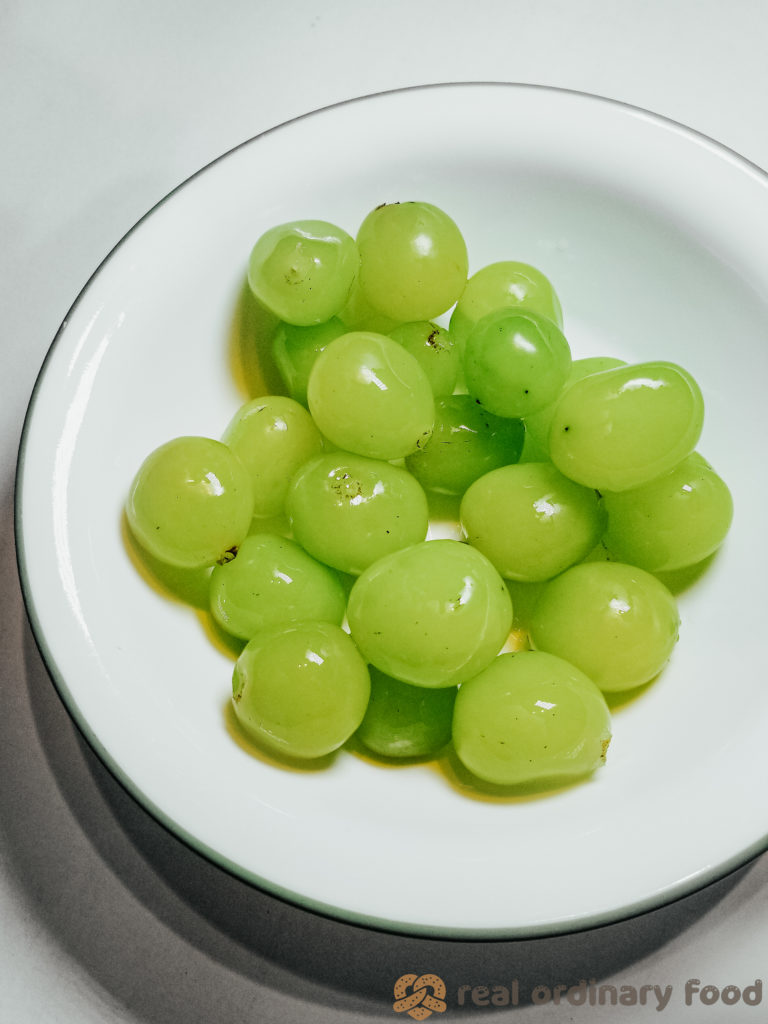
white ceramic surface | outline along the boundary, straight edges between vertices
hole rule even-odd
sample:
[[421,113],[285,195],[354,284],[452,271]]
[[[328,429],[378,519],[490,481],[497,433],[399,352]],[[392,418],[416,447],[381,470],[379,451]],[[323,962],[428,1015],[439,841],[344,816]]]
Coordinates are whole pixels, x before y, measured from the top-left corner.
[[[193,177],[144,218],[108,257],[79,296],[51,349],[33,397],[23,439],[17,493],[19,559],[30,617],[51,673],[71,713],[107,764],[138,799],[184,840],[231,871],[295,902],[344,918],[396,930],[456,936],[517,936],[568,930],[638,912],[691,891],[765,849],[768,714],[764,518],[768,296],[768,178],[714,142],[641,111],[579,94],[531,87],[480,84],[420,88],[349,102],[289,123],[234,150]],[[261,231],[284,220],[318,216],[354,230],[367,211],[382,201],[421,197],[450,211],[465,233],[473,269],[502,257],[533,262],[552,278],[563,302],[566,332],[576,357],[598,354],[678,360],[698,378],[708,407],[700,449],[730,483],[737,509],[732,534],[706,574],[680,594],[682,638],[666,672],[642,697],[616,710],[609,764],[587,784],[537,799],[484,799],[464,792],[446,765],[381,768],[345,751],[321,771],[286,771],[237,743],[226,722],[232,657],[212,642],[196,612],[151,587],[132,562],[121,529],[121,505],[135,469],[155,445],[185,432],[219,436],[245,394],[233,369],[242,319],[240,299],[247,253]]]

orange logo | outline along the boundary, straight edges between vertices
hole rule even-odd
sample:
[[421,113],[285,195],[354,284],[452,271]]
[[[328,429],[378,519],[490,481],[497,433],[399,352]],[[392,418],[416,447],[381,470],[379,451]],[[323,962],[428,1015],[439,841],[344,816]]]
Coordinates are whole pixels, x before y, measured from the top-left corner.
[[426,1020],[433,1012],[442,1013],[447,1009],[445,1000],[446,992],[446,986],[442,979],[434,974],[426,974],[419,976],[412,973],[402,975],[395,983],[394,988],[395,1001],[392,1008],[398,1013],[406,1013],[415,1020],[420,1021]]

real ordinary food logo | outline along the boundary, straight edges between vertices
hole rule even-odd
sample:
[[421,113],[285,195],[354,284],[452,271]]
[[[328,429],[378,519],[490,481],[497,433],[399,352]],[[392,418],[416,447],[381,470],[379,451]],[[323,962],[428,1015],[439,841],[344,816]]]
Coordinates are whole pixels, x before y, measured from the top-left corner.
[[394,985],[394,993],[395,1001],[392,1008],[398,1013],[404,1013],[418,1021],[426,1020],[434,1012],[442,1013],[448,1008],[445,1001],[446,993],[446,985],[440,977],[434,974],[426,974],[419,976],[413,973],[407,973],[398,978]]
[[507,984],[461,984],[449,995],[444,979],[433,973],[421,974],[405,973],[395,981],[393,1011],[423,1022],[434,1013],[442,1013],[452,1008],[496,1007],[525,1005],[602,1006],[625,1007],[646,1006],[662,1011],[671,1006],[697,1007],[719,1004],[727,1007],[736,1005],[759,1006],[763,998],[763,981],[759,978],[742,986],[731,984],[720,986],[705,982],[698,978],[690,978],[682,985],[601,983],[594,978],[580,980],[574,984],[535,985],[526,991],[516,977]]

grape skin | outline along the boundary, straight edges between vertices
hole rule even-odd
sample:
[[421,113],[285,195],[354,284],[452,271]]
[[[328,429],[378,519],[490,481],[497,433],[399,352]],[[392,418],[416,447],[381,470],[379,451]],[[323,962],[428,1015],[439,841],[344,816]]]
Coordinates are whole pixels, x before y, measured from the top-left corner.
[[547,585],[538,599],[530,630],[531,640],[535,649],[545,651],[563,658],[583,671],[605,692],[620,692],[643,685],[657,676],[671,656],[679,635],[680,619],[675,598],[659,579],[644,570],[618,562],[591,562],[572,567]]
[[324,322],[340,312],[347,300],[358,272],[359,256],[354,240],[342,229],[326,221],[305,220],[282,224],[268,230],[255,243],[250,256],[248,268],[248,283],[255,297],[282,321],[299,326],[307,326]]
[[340,579],[330,568],[314,559],[294,541],[269,533],[256,533],[248,536],[240,546],[235,558],[214,568],[209,583],[209,598],[212,615],[225,632],[247,641],[262,629],[305,620],[326,621],[341,625],[345,614],[346,598]]
[[467,389],[489,412],[502,417],[524,417],[538,411],[554,401],[564,386],[571,368],[571,354],[567,340],[555,324],[529,309],[501,309],[484,317],[472,328],[465,342],[464,366]]
[[400,322],[432,320],[444,313],[454,304],[463,291],[467,281],[468,261],[466,245],[458,227],[446,213],[434,205],[422,202],[384,203],[369,213],[360,226],[356,239],[360,257],[360,286],[370,305],[379,312]]
[[281,514],[292,475],[310,458],[322,450],[323,438],[306,409],[293,399],[277,395],[254,399],[241,406],[224,432],[222,440],[239,458],[250,474],[254,494],[253,515],[258,518],[270,518]]
[[536,267],[517,261],[500,261],[488,265],[475,272],[469,279],[450,319],[450,328],[458,344],[462,346],[475,324],[485,316],[502,309],[524,307],[545,316],[562,329],[563,320],[560,302],[550,281]]
[[417,480],[400,467],[386,462],[344,452],[321,455],[306,462],[291,481],[286,500],[286,512],[295,537],[308,552],[322,562],[345,573],[358,575],[374,562],[390,553],[424,540],[428,527],[428,510],[427,499]]
[[702,430],[704,411],[703,397],[696,381],[680,366],[663,360],[615,368],[586,376],[566,389],[559,399],[552,418],[549,435],[549,451],[552,461],[563,474],[581,484],[601,490],[619,491],[642,485],[672,469],[694,450]]
[[630,563],[651,572],[669,572],[697,564],[719,548],[729,531],[733,516],[733,500],[727,485],[699,453],[694,452],[670,472],[640,487],[617,493],[605,492],[604,499],[608,515],[608,526],[605,537],[606,546],[618,560]]
[[589,774],[602,765],[611,736],[610,715],[604,697],[589,677],[563,659],[542,652],[521,652],[501,655],[486,669],[460,688],[454,711],[453,740],[459,760],[477,777],[493,784],[509,786],[533,783],[545,784],[577,779]]
[[453,686],[470,678],[492,661],[505,642],[512,624],[512,603],[507,590],[495,569],[481,552],[454,540],[428,540],[378,560],[358,577],[349,595],[347,613],[350,632],[367,660],[386,673],[406,682],[429,687]]
[[338,626],[329,623],[307,622],[260,631],[244,648],[235,665],[232,687],[232,699],[236,716],[243,729],[263,747],[282,756],[306,759],[322,757],[338,749],[355,731],[362,721],[370,697],[370,678],[366,664],[348,634]]
[[176,567],[192,569],[209,567],[230,557],[247,534],[251,521],[254,502],[253,488],[246,468],[227,446],[213,439],[187,436],[174,439],[155,449],[143,462],[132,483],[126,503],[126,517],[133,536],[149,554],[160,561]]
[[307,388],[309,409],[319,429],[332,443],[349,452],[376,459],[393,460],[405,457],[427,443],[434,425],[434,399],[428,378],[415,358],[392,338],[372,332],[350,332],[332,341],[317,358],[311,371]]
[[434,755],[451,740],[453,710],[457,691],[456,687],[433,689],[413,685],[399,681],[370,666],[371,698],[364,718],[355,735],[367,749],[382,757],[397,758],[422,758]]
[[594,490],[582,486],[565,477],[550,463],[526,463],[506,466],[491,471],[473,483],[465,493],[460,506],[460,519],[468,541],[484,553],[504,578],[524,582],[535,582],[550,579],[587,556],[599,541],[605,525],[606,518],[602,503]]

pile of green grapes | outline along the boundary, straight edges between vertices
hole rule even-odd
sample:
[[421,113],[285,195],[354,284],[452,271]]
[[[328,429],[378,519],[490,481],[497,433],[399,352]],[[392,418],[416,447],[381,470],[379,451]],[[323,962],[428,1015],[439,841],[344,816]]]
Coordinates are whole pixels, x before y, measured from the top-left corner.
[[[732,522],[732,499],[726,484],[696,450],[704,415],[701,391],[685,368],[663,360],[631,365],[609,357],[573,360],[564,331],[560,303],[550,281],[534,267],[515,261],[494,262],[469,276],[467,249],[458,225],[441,209],[424,202],[382,204],[365,217],[355,238],[327,221],[302,221],[276,226],[257,240],[248,262],[247,279],[256,301],[279,320],[271,346],[286,392],[252,399],[237,411],[221,438],[180,437],[151,452],[135,476],[125,507],[130,530],[147,553],[172,567],[209,568],[210,611],[218,625],[242,644],[233,675],[233,708],[240,725],[262,748],[287,758],[320,758],[354,737],[378,758],[428,758],[449,745],[475,779],[506,786],[554,784],[584,778],[604,762],[612,731],[606,695],[627,692],[654,679],[667,663],[679,635],[676,599],[657,574],[699,564],[720,546]],[[463,540],[435,536],[429,525],[434,495],[453,496]]]

